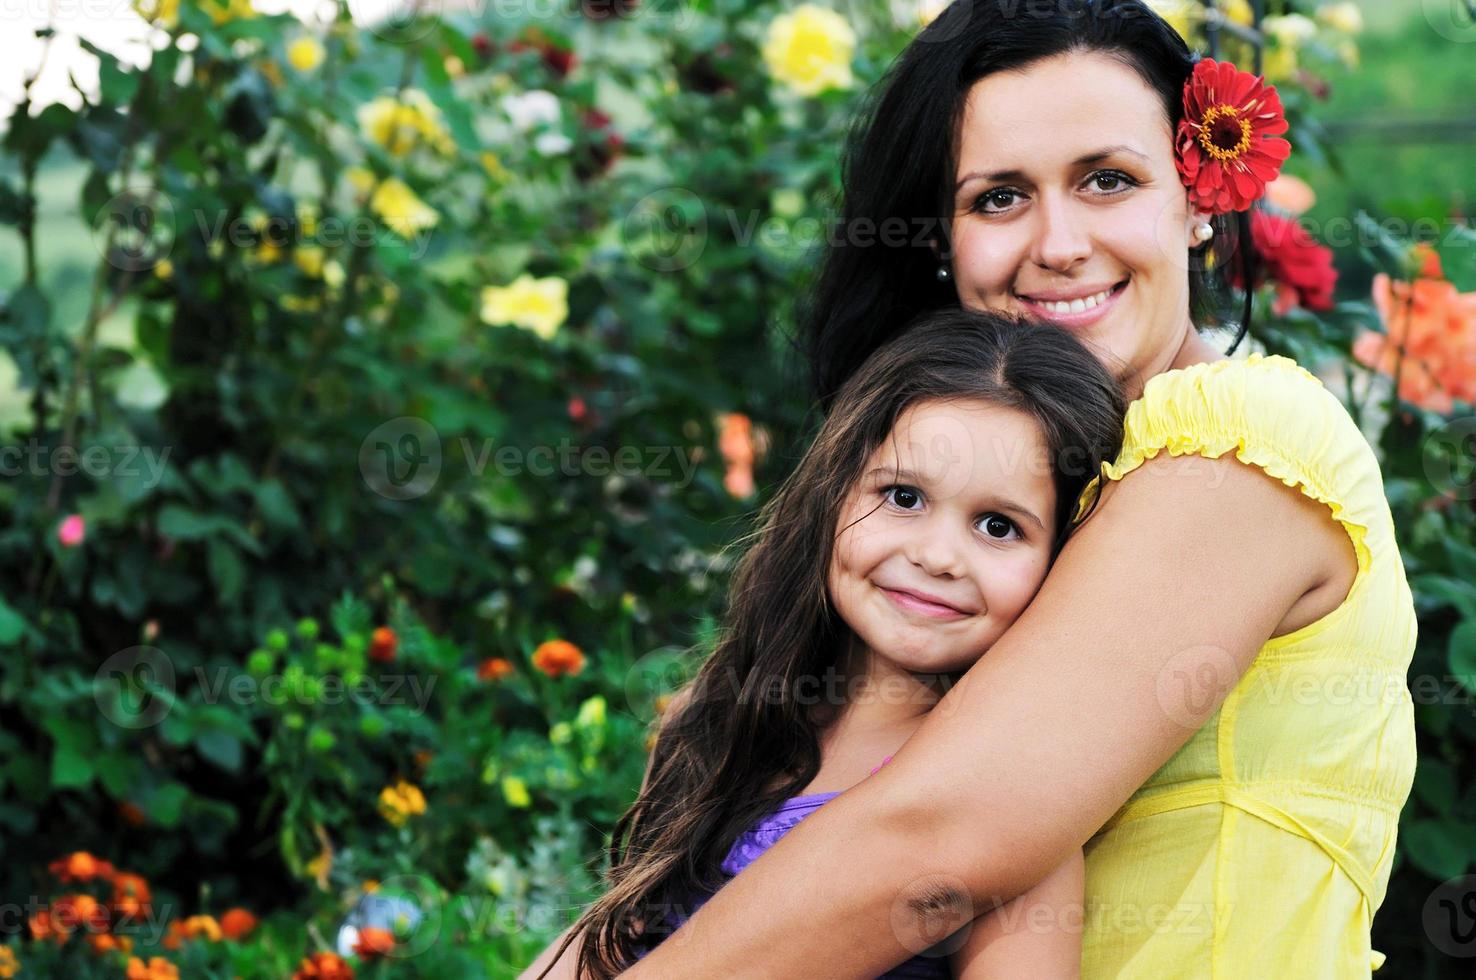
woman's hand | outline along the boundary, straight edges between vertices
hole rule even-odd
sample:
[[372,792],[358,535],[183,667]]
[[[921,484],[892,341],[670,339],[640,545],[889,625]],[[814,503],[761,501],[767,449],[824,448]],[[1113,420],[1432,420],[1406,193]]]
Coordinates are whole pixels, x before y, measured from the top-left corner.
[[934,709],[888,766],[815,812],[716,894],[695,916],[627,974],[634,977],[873,977],[910,956],[894,923],[911,923],[919,910],[991,909],[1027,891],[1078,849],[1211,716],[1298,599],[1341,574],[1354,562],[1351,544],[1326,507],[1228,454],[1218,460],[1162,453],[1121,480],[1104,484],[1097,510],[1068,543],[1031,606]]

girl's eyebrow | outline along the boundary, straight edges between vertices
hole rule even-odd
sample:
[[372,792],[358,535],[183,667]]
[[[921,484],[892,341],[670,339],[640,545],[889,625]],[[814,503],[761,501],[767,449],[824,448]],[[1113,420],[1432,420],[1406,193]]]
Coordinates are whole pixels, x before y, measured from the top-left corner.
[[[925,489],[929,482],[919,474],[907,469],[899,469],[887,466],[878,466],[866,473],[864,479],[869,479],[881,475],[895,481],[917,486]],[[1041,520],[1033,511],[1021,504],[1010,499],[991,494],[988,499],[1000,510],[1025,519],[1034,524],[1043,533],[1045,529]]]
[[[1078,167],[1101,162],[1115,153],[1124,153],[1137,157],[1147,163],[1148,157],[1128,145],[1114,145],[1088,154],[1076,159],[1072,165]],[[982,177],[994,182],[1014,181],[1023,179],[1025,175],[1021,170],[1008,170],[989,173],[981,172],[973,172],[960,179],[955,186],[955,193],[971,180]]]

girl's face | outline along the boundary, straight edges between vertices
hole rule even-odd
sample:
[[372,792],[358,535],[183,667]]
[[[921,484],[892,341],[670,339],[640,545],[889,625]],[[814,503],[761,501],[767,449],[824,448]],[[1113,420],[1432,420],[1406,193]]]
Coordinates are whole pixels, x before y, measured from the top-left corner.
[[837,611],[872,654],[884,657],[903,670],[931,674],[964,671],[984,653],[1031,601],[1047,573],[1055,527],[1055,491],[1048,453],[1036,422],[1023,412],[976,399],[920,402],[904,410],[887,439],[871,456],[842,508],[828,578],[829,595]]
[[975,83],[968,96],[961,128],[954,207],[952,268],[961,306],[1029,313],[1057,321],[1085,342],[1130,392],[1140,391],[1142,381],[1174,365],[1182,350],[1199,342],[1189,317],[1187,264],[1191,229],[1206,217],[1192,210],[1176,168],[1172,137],[1159,96],[1127,65],[1099,52],[1076,52],[1045,58],[1017,71],[994,72]]

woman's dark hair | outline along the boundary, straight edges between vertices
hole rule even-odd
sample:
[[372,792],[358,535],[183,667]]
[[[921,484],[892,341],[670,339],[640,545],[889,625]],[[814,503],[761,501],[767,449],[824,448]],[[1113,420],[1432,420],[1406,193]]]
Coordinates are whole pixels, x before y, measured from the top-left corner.
[[[907,235],[841,236],[824,248],[819,277],[801,309],[800,328],[814,394],[823,410],[868,354],[921,311],[959,305],[954,285],[937,281],[938,256],[929,240],[935,237],[946,258],[958,151],[958,136],[969,91],[984,76],[1068,52],[1095,51],[1110,54],[1135,71],[1160,98],[1172,133],[1183,115],[1183,88],[1196,59],[1178,33],[1140,0],[955,0],[905,48],[868,96],[852,129],[842,161],[841,228],[907,228]],[[1190,251],[1190,314],[1198,325],[1219,323],[1218,310],[1229,293],[1228,268],[1237,249],[1242,282],[1254,282],[1255,261],[1246,213],[1212,218],[1216,233],[1211,245]],[[1237,335],[1228,352],[1234,352],[1250,325],[1251,293],[1247,290]]]
[[738,835],[808,785],[820,770],[820,734],[839,707],[805,692],[835,669],[854,635],[829,602],[826,574],[847,497],[905,409],[939,399],[975,399],[1024,412],[1037,422],[1054,474],[1057,503],[1052,559],[1067,539],[1080,492],[1120,450],[1126,402],[1118,383],[1083,343],[1061,327],[1008,315],[954,307],[926,314],[876,350],[843,386],[795,470],[760,511],[755,531],[734,546],[745,550],[732,575],[724,621],[711,654],[662,720],[644,787],[611,834],[606,894],[587,908],[559,952],[578,941],[578,976],[614,977],[673,925],[662,909],[681,909],[723,884],[722,862]]

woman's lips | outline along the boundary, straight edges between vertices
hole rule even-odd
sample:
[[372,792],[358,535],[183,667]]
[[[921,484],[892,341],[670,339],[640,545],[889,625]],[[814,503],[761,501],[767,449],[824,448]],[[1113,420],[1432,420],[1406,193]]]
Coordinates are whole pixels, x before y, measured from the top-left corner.
[[1078,311],[1062,312],[1058,309],[1053,309],[1038,301],[1016,294],[1017,300],[1032,314],[1059,324],[1070,327],[1085,327],[1097,322],[1115,307],[1131,281],[1126,280],[1112,288],[1106,299],[1089,308]]
[[901,608],[930,618],[943,619],[965,619],[969,614],[953,607],[925,600],[910,593],[881,588],[890,600]]

